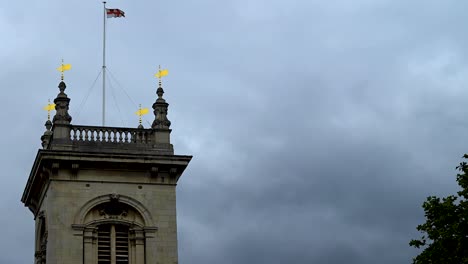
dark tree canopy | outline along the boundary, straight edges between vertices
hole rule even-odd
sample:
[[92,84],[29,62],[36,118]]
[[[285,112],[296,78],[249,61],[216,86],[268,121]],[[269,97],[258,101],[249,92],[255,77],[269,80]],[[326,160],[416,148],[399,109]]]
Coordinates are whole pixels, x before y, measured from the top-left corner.
[[[429,196],[422,206],[425,212],[426,222],[417,226],[417,230],[424,234],[420,239],[412,240],[409,245],[418,248],[423,248],[423,250],[418,256],[413,259],[413,264],[421,264],[425,263],[438,264],[451,264],[468,263],[468,163],[462,162],[457,168],[460,172],[457,176],[457,181],[462,190],[455,195],[451,195],[441,199],[434,196]],[[466,153],[463,158],[468,159],[468,155]]]

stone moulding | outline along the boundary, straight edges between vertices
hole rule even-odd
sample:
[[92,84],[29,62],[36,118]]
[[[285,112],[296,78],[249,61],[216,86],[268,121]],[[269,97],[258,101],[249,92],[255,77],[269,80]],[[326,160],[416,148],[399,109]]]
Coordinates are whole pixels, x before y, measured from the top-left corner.
[[[117,166],[126,166],[129,168],[147,172],[149,176],[157,177],[160,173],[165,171],[174,177],[172,182],[163,184],[176,184],[180,176],[184,171],[193,156],[173,155],[160,155],[152,153],[141,153],[137,156],[132,150],[125,153],[112,151],[101,153],[81,151],[65,150],[39,150],[30,174],[21,200],[36,216],[41,200],[41,194],[53,175],[59,173],[59,170],[70,170],[73,174],[84,168],[86,164],[93,164],[93,166],[99,164],[104,167],[120,168]],[[158,168],[156,174],[153,168]],[[43,172],[48,172],[46,176]]]
[[[75,226],[85,225],[84,221],[86,216],[90,210],[101,204],[111,202],[114,198],[116,194],[108,194],[106,195],[102,195],[92,199],[82,206],[76,215],[74,219]],[[118,202],[128,205],[134,209],[143,217],[144,221],[144,226],[153,227],[154,223],[152,217],[146,207],[138,201],[130,197],[123,195],[118,195]]]

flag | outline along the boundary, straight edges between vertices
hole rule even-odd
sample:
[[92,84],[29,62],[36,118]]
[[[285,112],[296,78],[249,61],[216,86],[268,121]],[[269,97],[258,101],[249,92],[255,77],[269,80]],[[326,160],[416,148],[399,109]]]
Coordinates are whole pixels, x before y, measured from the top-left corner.
[[57,70],[63,73],[63,72],[71,69],[71,64],[62,64],[61,66],[57,68]]
[[149,110],[148,108],[141,108],[143,109],[139,109],[135,114],[141,117],[142,116],[146,114],[148,114]]
[[108,9],[106,8],[107,19],[108,18],[125,17],[125,13],[122,10],[118,9]]
[[53,102],[52,104],[50,103],[43,108],[43,109],[47,111],[50,111],[55,110],[55,106],[56,106]]
[[162,69],[164,70],[159,70],[158,73],[155,74],[155,77],[160,78],[165,76],[168,75],[168,70],[166,69]]

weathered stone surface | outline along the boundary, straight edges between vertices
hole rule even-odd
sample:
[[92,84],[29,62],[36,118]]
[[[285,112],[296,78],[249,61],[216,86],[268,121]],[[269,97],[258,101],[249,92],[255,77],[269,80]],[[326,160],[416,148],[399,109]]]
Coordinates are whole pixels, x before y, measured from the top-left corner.
[[[174,155],[173,147],[170,141],[170,122],[167,118],[167,104],[162,97],[162,88],[158,89],[158,98],[154,106],[155,122],[151,129],[135,128],[80,126],[72,125],[68,110],[70,100],[64,92],[67,86],[62,81],[59,86],[60,92],[55,100],[57,112],[53,120],[46,123],[46,131],[41,138],[43,149],[38,151],[21,200],[34,214],[36,225],[35,263],[97,264],[99,241],[105,236],[109,237],[111,262],[115,262],[117,255],[117,236],[123,236],[122,241],[127,241],[129,264],[178,264],[177,243],[176,202],[175,188],[178,180],[191,160],[191,156]],[[101,230],[111,230],[105,235]],[[118,232],[117,227],[126,227]]]
[[[131,205],[122,199],[121,203],[134,207],[136,203],[140,207],[135,210],[145,216],[140,224],[144,231],[145,246],[143,251],[145,261],[140,263],[177,263],[177,255],[176,194],[175,189],[177,181],[190,160],[191,156],[161,155],[141,155],[134,153],[127,154],[121,153],[105,153],[70,151],[40,150],[35,161],[32,172],[23,196],[23,201],[30,209],[36,217],[42,212],[46,219],[47,241],[47,263],[83,263],[84,257],[88,261],[93,261],[93,257],[86,254],[84,249],[86,237],[85,229],[93,226],[89,220],[79,218],[81,214],[86,214],[87,209],[86,204],[95,199],[99,200],[96,205],[108,202],[107,197],[114,195],[133,201]],[[156,174],[153,168],[158,168]]]

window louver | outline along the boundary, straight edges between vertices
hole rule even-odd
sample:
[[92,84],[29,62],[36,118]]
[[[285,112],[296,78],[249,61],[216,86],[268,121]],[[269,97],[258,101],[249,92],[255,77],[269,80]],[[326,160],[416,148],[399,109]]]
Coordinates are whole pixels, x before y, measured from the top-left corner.
[[98,227],[98,264],[129,264],[129,256],[128,227],[121,225],[102,225]]
[[128,264],[129,262],[129,247],[128,228],[125,226],[116,226],[116,257],[116,264]]

